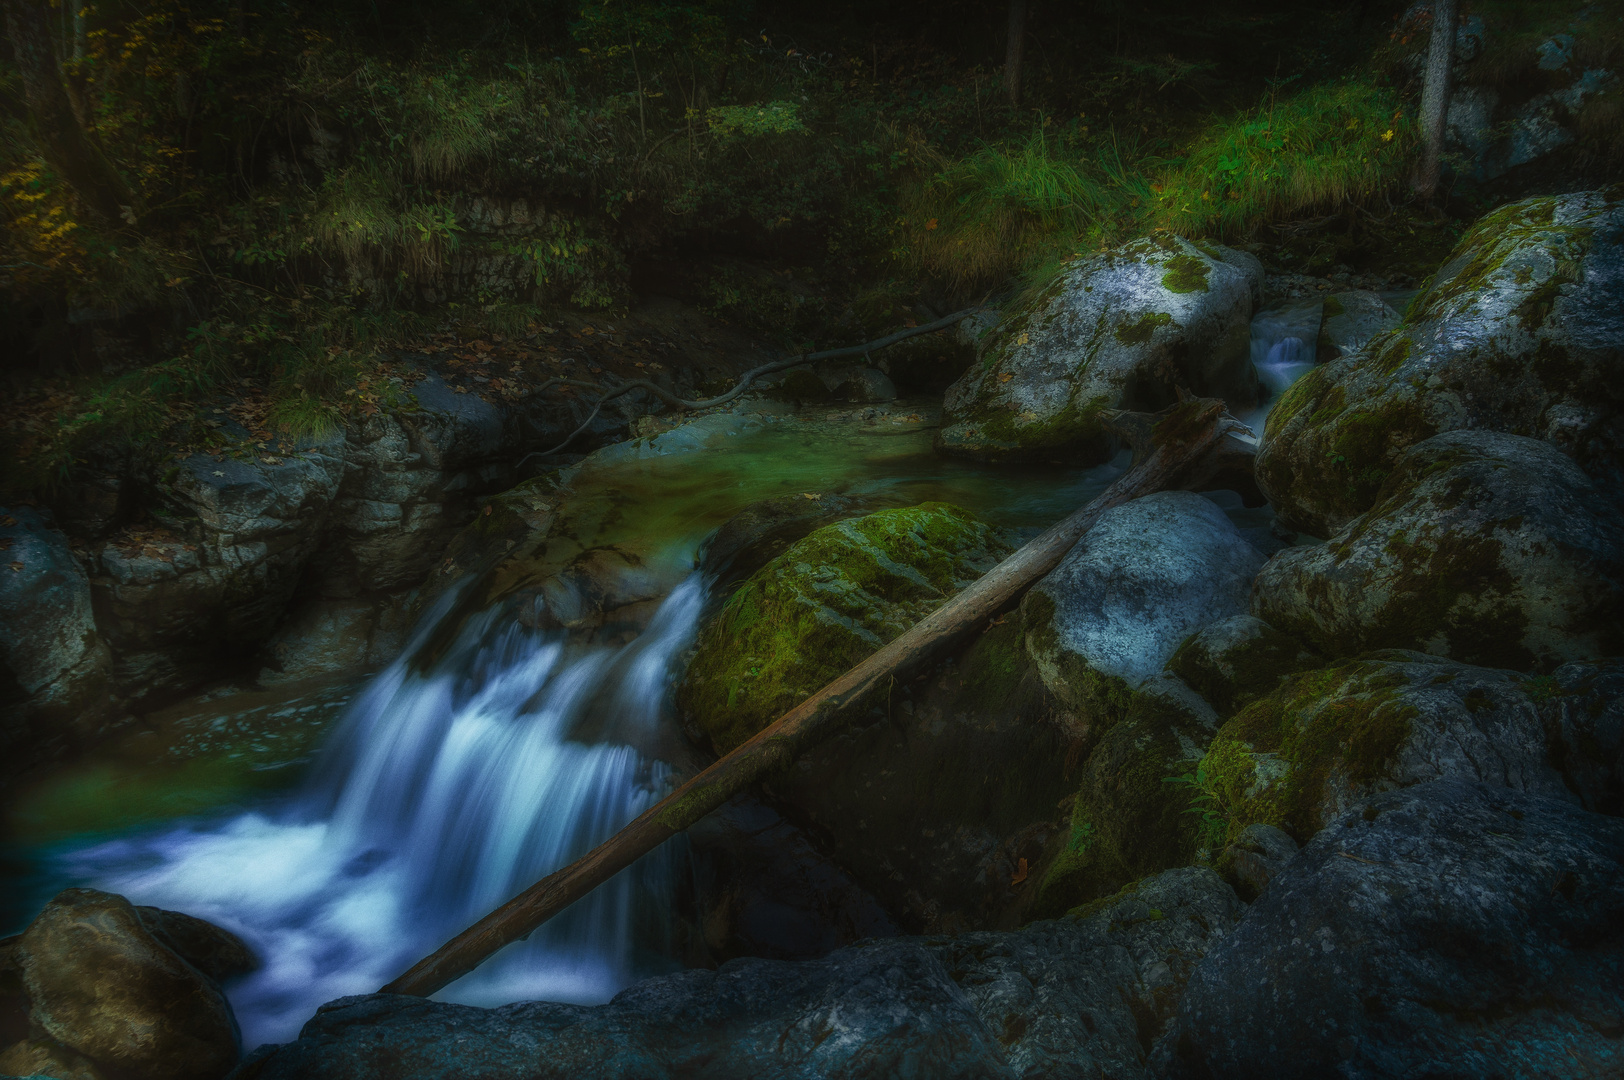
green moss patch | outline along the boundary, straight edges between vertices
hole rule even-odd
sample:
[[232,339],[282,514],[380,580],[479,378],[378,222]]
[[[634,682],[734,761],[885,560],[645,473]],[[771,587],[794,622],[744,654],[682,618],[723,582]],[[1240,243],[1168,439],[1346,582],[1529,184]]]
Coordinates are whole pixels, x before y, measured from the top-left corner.
[[826,526],[806,537],[747,579],[705,628],[678,695],[678,706],[708,735],[718,752],[727,752],[904,631],[1009,554],[1012,548],[1000,533],[962,509],[938,502],[911,508],[884,511]]
[[1123,320],[1114,331],[1114,337],[1124,345],[1136,345],[1148,342],[1158,327],[1171,325],[1174,321],[1169,313],[1152,313],[1146,312],[1134,321]]
[[1183,294],[1208,291],[1209,264],[1204,260],[1196,256],[1181,254],[1168,259],[1165,264],[1166,272],[1161,280],[1162,287],[1173,293]]
[[1247,707],[1221,727],[1202,762],[1207,786],[1223,818],[1231,841],[1248,825],[1260,822],[1281,827],[1303,843],[1323,827],[1322,810],[1333,778],[1340,785],[1359,787],[1380,780],[1407,737],[1418,710],[1403,699],[1409,680],[1396,667],[1378,662],[1362,661],[1290,676],[1278,690]]

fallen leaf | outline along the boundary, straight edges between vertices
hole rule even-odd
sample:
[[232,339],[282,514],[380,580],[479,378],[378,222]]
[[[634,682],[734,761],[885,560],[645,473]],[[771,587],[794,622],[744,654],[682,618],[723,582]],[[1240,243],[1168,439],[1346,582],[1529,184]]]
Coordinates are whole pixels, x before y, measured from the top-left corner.
[[1020,858],[1018,862],[1018,867],[1011,880],[1012,885],[1020,884],[1027,879],[1029,871],[1028,860],[1025,858]]
[[4,538],[0,540],[0,551],[9,550],[13,544],[13,538]]
[[802,493],[802,497],[809,500],[816,500],[821,496],[817,493]]
[[3,518],[0,518],[0,526],[11,527],[17,524],[15,517],[9,515]]
[[1012,372],[1004,372],[999,375],[999,382],[1006,383],[1014,378]]
[[15,572],[19,572],[24,568],[24,564],[19,561],[14,561],[10,563],[10,568]]
[[216,477],[224,477],[225,473],[220,470],[216,470],[211,474]]
[[1017,343],[1022,345],[1029,344],[1030,338],[1028,333],[1023,333],[1017,338]]
[[487,504],[483,511],[483,516],[491,516],[493,509],[492,505]]

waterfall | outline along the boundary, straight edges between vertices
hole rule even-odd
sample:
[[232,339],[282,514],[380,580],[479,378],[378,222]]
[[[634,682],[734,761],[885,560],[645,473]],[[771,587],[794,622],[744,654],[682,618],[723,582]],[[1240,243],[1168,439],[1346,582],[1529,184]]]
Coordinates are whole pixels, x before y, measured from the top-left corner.
[[1321,300],[1316,299],[1258,313],[1251,321],[1250,356],[1268,396],[1261,407],[1242,419],[1260,436],[1269,408],[1296,380],[1316,365],[1315,345],[1321,319]]
[[[427,666],[413,663],[456,598],[445,596],[401,659],[379,674],[354,702],[304,791],[275,809],[103,844],[68,856],[74,876],[144,904],[186,911],[238,932],[266,962],[264,967],[228,989],[248,1046],[291,1039],[320,1003],[345,995],[370,992],[521,889],[591,849],[667,792],[671,770],[648,751],[658,743],[669,662],[691,636],[704,602],[697,575],[674,589],[644,633],[624,647],[586,646],[526,627],[503,604],[469,619],[442,654]],[[470,1004],[491,1005],[517,1000],[601,1001],[662,962],[660,932],[668,925],[674,858],[669,846],[648,857],[436,997]]]

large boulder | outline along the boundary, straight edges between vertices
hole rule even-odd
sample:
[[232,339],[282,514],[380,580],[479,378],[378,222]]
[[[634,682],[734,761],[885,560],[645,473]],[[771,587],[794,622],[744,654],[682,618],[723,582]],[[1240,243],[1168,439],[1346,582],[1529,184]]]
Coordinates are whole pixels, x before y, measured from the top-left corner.
[[1130,689],[1159,672],[1188,634],[1210,623],[1245,612],[1253,578],[1265,560],[1212,501],[1189,492],[1160,492],[1106,511],[1056,568],[1033,586],[1022,603],[1027,645],[1049,689],[1077,715],[1079,724],[1096,739],[1124,712]]
[[222,974],[240,973],[248,956],[241,943],[218,929],[170,912],[153,915],[155,929],[123,897],[87,889],[68,889],[53,899],[20,936],[16,948],[33,1025],[51,1040],[114,1075],[140,1080],[216,1080],[229,1070],[239,1056],[237,1026],[229,1004],[216,983],[165,943],[167,939],[189,950],[202,965]]
[[1213,872],[1189,867],[1146,881],[1086,914],[1008,932],[871,940],[801,964],[744,957],[713,971],[690,971],[640,982],[601,1007],[528,1003],[487,1010],[390,995],[345,998],[323,1007],[293,1043],[262,1048],[242,1064],[232,1080],[374,1080],[423,1080],[450,1075],[519,1080],[624,1078],[646,1080],[702,1075],[719,1080],[935,1078],[1100,1077],[1147,1080],[1146,1054],[1202,955],[1236,926],[1242,904]]
[[1366,290],[1349,290],[1329,295],[1323,300],[1322,318],[1317,336],[1315,359],[1324,363],[1355,352],[1379,334],[1395,329],[1402,323],[1402,316],[1380,294]]
[[1262,267],[1251,255],[1160,234],[1072,264],[1026,312],[1009,317],[975,364],[947,391],[937,447],[943,453],[993,460],[1101,462],[1111,457],[1113,442],[1102,423],[1104,411],[1119,408],[1154,411],[1174,402],[1179,387],[1203,396],[1224,398],[1236,411],[1251,408],[1259,398],[1258,376],[1251,363],[1249,321],[1262,286]]
[[1576,1078],[1624,1071],[1624,1008],[1619,975],[1624,959],[1624,821],[1584,811],[1566,802],[1455,778],[1378,796],[1328,827],[1277,875],[1234,932],[1219,940],[1195,970],[1172,1025],[1154,1051],[1161,1075],[1171,1078],[1478,1076]]
[[1038,874],[1038,884],[1024,913],[1051,916],[1118,890],[1124,883],[1192,862],[1207,839],[1193,810],[1191,786],[1176,781],[1189,773],[1206,750],[1219,723],[1211,707],[1173,675],[1165,674],[1147,681],[1134,691],[1124,717],[1110,727],[1081,767],[1081,780],[1073,795],[1068,826],[1051,841]]
[[796,543],[741,585],[704,629],[676,700],[686,717],[721,753],[731,749],[912,625],[1013,551],[1005,536],[961,509],[937,502],[911,508],[881,511],[824,527]]
[[57,749],[95,738],[116,716],[109,651],[96,629],[87,575],[62,536],[30,507],[0,508],[0,748],[7,762],[0,772],[10,773]]
[[1447,777],[1468,779],[1614,812],[1619,804],[1620,754],[1624,752],[1624,662],[1572,664],[1555,676],[1531,677],[1520,673],[1471,666],[1411,652],[1378,652],[1354,662],[1290,676],[1278,690],[1244,709],[1220,727],[1200,765],[1200,785],[1208,805],[1232,833],[1253,822],[1276,826],[1304,842],[1328,822],[1376,792]]
[[1256,466],[1258,482],[1286,524],[1316,536],[1328,536],[1375,503],[1378,492],[1405,449],[1440,432],[1469,428],[1509,432],[1550,441],[1605,484],[1624,481],[1624,293],[1624,187],[1531,199],[1499,208],[1475,225],[1410,309],[1403,326],[1372,338],[1363,348],[1313,370],[1295,383],[1270,413]]
[[1476,429],[1436,435],[1406,451],[1379,492],[1377,504],[1323,545],[1291,548],[1276,555],[1256,578],[1252,613],[1332,656],[1351,656],[1376,647],[1413,648],[1473,663],[1548,672],[1567,660],[1624,654],[1624,511],[1614,492],[1587,477],[1568,457],[1541,440]]

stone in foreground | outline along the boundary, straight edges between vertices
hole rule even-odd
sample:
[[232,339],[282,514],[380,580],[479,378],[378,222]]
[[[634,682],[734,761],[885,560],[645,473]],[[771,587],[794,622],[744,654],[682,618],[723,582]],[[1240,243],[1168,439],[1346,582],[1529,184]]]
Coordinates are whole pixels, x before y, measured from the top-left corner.
[[1279,873],[1233,933],[1217,943],[1196,971],[1154,1058],[1163,1075],[1180,1080],[1269,1077],[1590,1077],[1624,1072],[1624,841],[1624,820],[1590,813],[1565,802],[1461,780],[1442,780],[1377,797],[1332,824]]

